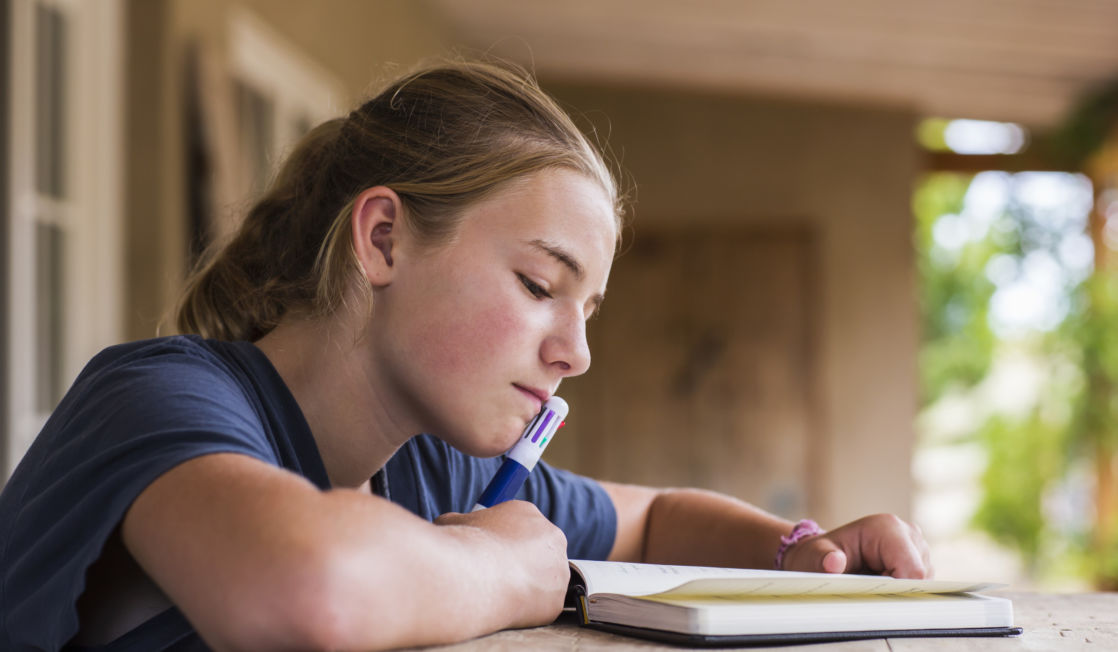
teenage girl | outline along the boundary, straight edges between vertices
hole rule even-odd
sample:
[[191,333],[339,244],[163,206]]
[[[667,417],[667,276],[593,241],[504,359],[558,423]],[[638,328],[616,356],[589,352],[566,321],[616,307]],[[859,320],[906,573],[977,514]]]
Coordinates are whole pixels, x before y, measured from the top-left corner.
[[894,516],[875,515],[824,533],[810,522],[790,523],[730,497],[700,490],[649,488],[598,482],[540,464],[519,500],[467,514],[506,451],[563,379],[589,369],[586,322],[604,300],[623,207],[604,159],[528,75],[504,66],[450,62],[407,75],[345,117],[320,125],[303,140],[229,244],[210,253],[190,277],[177,316],[182,336],[119,345],[98,354],[78,377],[0,495],[0,650],[25,650],[85,646],[103,650],[274,649],[378,649],[462,640],[504,628],[547,624],[560,613],[571,557],[770,568],[923,577],[932,573],[919,531]]

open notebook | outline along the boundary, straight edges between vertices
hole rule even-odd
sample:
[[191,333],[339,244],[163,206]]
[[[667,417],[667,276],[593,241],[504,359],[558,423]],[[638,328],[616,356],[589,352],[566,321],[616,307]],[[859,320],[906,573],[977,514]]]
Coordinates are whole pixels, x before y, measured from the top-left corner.
[[1020,634],[1021,629],[1013,626],[1013,606],[1008,599],[977,594],[998,585],[928,580],[902,580],[879,576],[845,575],[571,560],[572,575],[570,597],[584,625],[630,635],[693,645],[760,644],[912,636],[1000,636]]

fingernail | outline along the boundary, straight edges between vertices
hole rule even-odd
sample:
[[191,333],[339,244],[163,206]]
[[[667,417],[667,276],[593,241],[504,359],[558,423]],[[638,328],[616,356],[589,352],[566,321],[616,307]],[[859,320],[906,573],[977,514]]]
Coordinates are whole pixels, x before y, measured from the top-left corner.
[[833,550],[823,557],[823,571],[829,573],[842,573],[845,569],[845,556],[840,550]]

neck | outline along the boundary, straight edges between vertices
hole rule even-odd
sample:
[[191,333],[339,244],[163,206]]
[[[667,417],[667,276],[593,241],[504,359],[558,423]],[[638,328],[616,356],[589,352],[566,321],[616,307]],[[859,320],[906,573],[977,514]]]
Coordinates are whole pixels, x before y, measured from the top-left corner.
[[329,318],[318,320],[300,320],[284,322],[255,344],[269,359],[297,401],[310,428],[333,486],[351,488],[366,486],[369,479],[415,431],[399,422],[387,392],[373,371],[367,345],[357,339],[354,331]]

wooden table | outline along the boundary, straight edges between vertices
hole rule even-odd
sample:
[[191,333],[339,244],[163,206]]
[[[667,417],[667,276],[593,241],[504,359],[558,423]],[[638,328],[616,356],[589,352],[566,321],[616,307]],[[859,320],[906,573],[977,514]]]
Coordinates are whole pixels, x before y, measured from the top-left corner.
[[[936,650],[961,651],[1063,651],[1067,650],[1118,651],[1118,593],[1058,594],[999,592],[994,594],[1010,598],[1014,602],[1015,624],[1024,628],[1023,636],[1010,638],[968,638],[882,639],[773,648],[741,648],[737,649],[821,650],[844,652],[887,652]],[[572,615],[564,615],[552,625],[531,629],[505,631],[455,645],[424,648],[441,652],[514,651],[526,650],[550,652],[599,650],[678,650],[682,648],[580,628]]]

